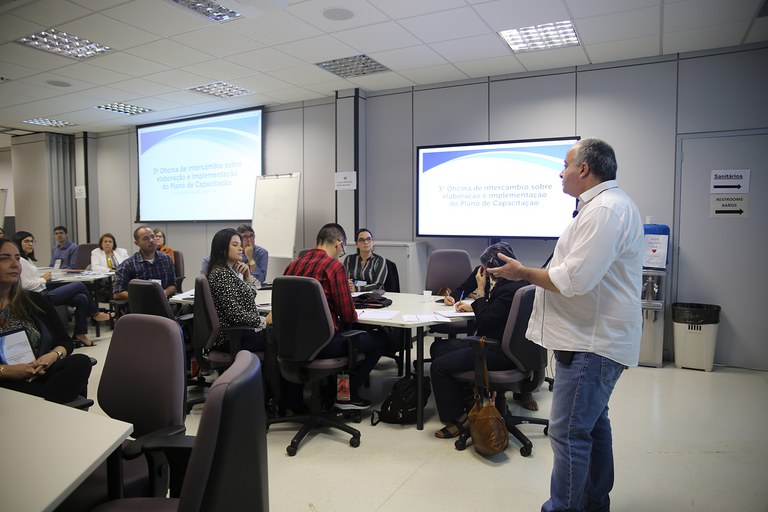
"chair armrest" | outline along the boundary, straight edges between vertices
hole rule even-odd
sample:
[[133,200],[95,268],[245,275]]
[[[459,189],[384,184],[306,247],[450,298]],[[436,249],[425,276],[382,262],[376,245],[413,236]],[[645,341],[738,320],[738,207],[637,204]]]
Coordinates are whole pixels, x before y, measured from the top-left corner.
[[230,341],[230,352],[234,358],[236,353],[240,351],[241,347],[241,340],[242,332],[247,331],[255,331],[255,327],[245,326],[231,326],[227,327],[221,327],[219,331],[228,333]]
[[348,349],[348,364],[350,372],[354,368],[357,362],[356,351],[356,341],[360,335],[365,333],[366,331],[362,330],[352,329],[340,333],[342,337],[346,338]]
[[155,430],[140,437],[132,441],[125,446],[123,450],[123,457],[127,460],[131,460],[137,458],[145,452],[145,445],[150,441],[154,439],[164,439],[177,436],[184,434],[186,430],[184,425],[174,425]]
[[[152,438],[146,442],[144,448],[151,467],[162,467],[163,463],[167,465],[169,472],[167,480],[171,498],[178,498],[182,487],[190,457],[197,437],[179,435],[175,436]],[[165,475],[155,472],[150,478],[150,487],[154,496],[165,496]]]
[[92,406],[94,405],[94,401],[92,399],[88,399],[82,396],[78,396],[78,397],[71,401],[63,405],[67,405],[66,406],[81,410],[86,411]]

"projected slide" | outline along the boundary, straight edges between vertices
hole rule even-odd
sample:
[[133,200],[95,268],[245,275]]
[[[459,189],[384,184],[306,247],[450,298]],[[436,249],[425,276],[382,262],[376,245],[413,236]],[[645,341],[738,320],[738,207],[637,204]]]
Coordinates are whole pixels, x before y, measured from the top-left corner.
[[252,218],[256,178],[262,174],[262,110],[250,110],[222,115],[138,128],[140,221],[236,220]]
[[431,148],[419,148],[418,209],[418,234],[422,236],[478,236],[501,237],[558,238],[571,219],[576,199],[563,193],[560,176],[566,151],[576,142],[574,138],[569,140],[528,141]]

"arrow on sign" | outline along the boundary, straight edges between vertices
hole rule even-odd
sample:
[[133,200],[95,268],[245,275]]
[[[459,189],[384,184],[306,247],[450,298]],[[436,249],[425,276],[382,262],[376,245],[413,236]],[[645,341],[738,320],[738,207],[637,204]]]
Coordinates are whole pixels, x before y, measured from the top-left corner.
[[714,185],[713,188],[716,189],[740,189],[741,187],[741,185],[739,184],[737,185]]
[[743,209],[738,209],[740,210],[715,210],[716,215],[717,214],[739,214],[739,215],[743,214]]

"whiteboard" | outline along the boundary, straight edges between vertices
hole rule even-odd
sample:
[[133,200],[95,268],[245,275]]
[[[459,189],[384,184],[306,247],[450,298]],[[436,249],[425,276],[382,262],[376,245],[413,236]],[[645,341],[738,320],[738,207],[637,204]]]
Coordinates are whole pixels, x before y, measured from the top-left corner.
[[293,255],[296,232],[298,209],[300,177],[299,173],[265,176],[257,178],[252,225],[255,231],[255,243],[267,249],[270,257],[292,259]]

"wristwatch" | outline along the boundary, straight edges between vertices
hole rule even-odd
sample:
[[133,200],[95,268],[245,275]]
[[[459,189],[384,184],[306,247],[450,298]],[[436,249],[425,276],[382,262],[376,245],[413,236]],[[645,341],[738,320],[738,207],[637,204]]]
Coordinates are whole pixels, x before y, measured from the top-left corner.
[[55,352],[57,356],[57,360],[61,360],[64,356],[64,354],[63,352],[59,350],[55,350]]

